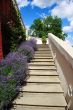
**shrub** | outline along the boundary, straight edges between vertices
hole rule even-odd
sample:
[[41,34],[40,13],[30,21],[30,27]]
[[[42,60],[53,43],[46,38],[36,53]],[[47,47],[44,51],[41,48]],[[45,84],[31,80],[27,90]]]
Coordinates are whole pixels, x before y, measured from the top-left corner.
[[[2,67],[2,75],[4,73],[6,74],[6,72],[11,71],[8,73],[7,74],[12,74],[11,76],[13,79],[17,80],[17,84],[19,82],[20,83],[22,81],[22,79],[25,79],[27,75],[28,71],[27,59],[26,56],[24,56],[21,53],[18,53],[18,52],[12,52],[12,53],[9,53],[3,62],[4,63],[4,66]],[[9,69],[11,69],[9,70]],[[7,69],[8,69],[8,70]],[[12,73],[13,73],[13,74]]]
[[23,55],[27,56],[27,59],[29,63],[31,59],[32,60],[34,56],[34,51],[32,47],[28,45],[24,45],[26,44],[24,43],[21,45],[20,46],[18,49],[18,52],[23,54]]
[[18,91],[20,86],[21,86],[21,83],[25,80],[26,80],[27,75],[28,71],[27,58],[21,54],[17,52],[11,52],[13,53],[9,53],[6,57],[5,59],[0,62],[0,104],[4,105],[3,104],[7,105],[11,101]]
[[15,81],[10,79],[5,76],[2,76],[1,74],[0,79],[0,104],[3,106],[7,106],[16,94],[17,93],[16,90],[16,82]]
[[29,40],[30,44],[30,46],[31,44],[33,48],[36,52],[37,49],[37,45],[36,43],[37,41],[33,38],[32,38]]
[[42,36],[42,43],[45,44],[46,44],[47,40],[46,42],[46,37],[44,36]]
[[25,41],[27,42],[21,42],[23,43],[19,46],[21,47],[27,45],[28,45],[34,49],[35,52],[37,49],[36,41],[37,42],[34,38],[30,38],[32,39]]

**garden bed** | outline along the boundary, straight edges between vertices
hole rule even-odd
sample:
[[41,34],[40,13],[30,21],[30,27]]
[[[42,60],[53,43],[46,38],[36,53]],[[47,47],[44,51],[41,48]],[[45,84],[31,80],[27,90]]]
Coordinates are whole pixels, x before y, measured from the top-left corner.
[[23,84],[25,85],[27,79],[29,75],[27,74],[29,74],[28,67],[28,62],[29,62],[33,59],[35,50],[37,49],[36,45],[36,41],[33,39],[30,40],[25,42],[22,42],[22,43],[19,47],[16,52],[10,52],[0,63],[0,110],[3,108],[7,108],[10,104],[11,106],[11,103],[15,97],[16,97],[19,92],[20,89]]

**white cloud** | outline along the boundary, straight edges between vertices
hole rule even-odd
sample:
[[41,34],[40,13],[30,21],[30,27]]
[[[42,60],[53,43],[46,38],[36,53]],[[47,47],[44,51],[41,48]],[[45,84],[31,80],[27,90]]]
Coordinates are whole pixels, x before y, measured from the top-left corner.
[[62,1],[51,11],[52,15],[56,15],[62,18],[67,18],[69,21],[73,19],[73,0],[64,0]]
[[60,1],[60,3],[57,3],[59,4],[55,7],[53,7],[55,8],[51,10],[51,15],[56,16],[57,16],[63,19],[64,18],[66,18],[70,23],[70,25],[66,26],[63,27],[63,31],[66,32],[72,32],[73,30],[73,0],[64,0]]
[[51,2],[51,0],[47,1],[49,0],[33,0],[31,4],[32,6],[36,6],[41,8],[45,8],[48,7]]
[[58,3],[62,0],[34,0],[31,2],[30,2],[27,0],[17,0],[17,1],[19,8],[21,8],[28,5],[30,3],[33,9],[34,6],[36,6],[40,8],[46,8],[52,5],[56,2],[57,3]]
[[40,17],[42,18],[46,18],[48,16],[44,13],[41,13]]
[[72,32],[72,28],[69,26],[65,26],[64,28],[63,26],[63,31],[67,33],[68,32]]
[[32,6],[36,6],[41,8],[43,8],[41,9],[46,8],[52,5],[56,2],[57,3],[61,2],[63,0],[33,0],[31,4]]
[[70,25],[68,26],[63,27],[63,31],[66,32],[73,32],[73,19],[70,23]]
[[72,35],[68,35],[68,37],[66,37],[65,41],[70,45],[72,46],[73,44],[73,36]]
[[18,7],[21,8],[28,5],[30,2],[27,0],[17,0]]

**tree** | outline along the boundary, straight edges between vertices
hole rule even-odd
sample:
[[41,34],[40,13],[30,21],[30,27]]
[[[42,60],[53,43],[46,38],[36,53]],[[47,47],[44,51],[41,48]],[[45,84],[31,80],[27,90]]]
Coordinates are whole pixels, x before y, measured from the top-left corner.
[[[65,39],[65,34],[63,33],[63,31],[62,31],[62,21],[61,18],[58,18],[56,15],[55,17],[49,17],[49,18],[47,18],[49,20],[50,19],[50,22],[49,25],[51,25],[49,26],[48,32],[50,32],[53,33],[55,35],[60,38],[64,40]],[[50,18],[51,18],[51,19]]]
[[43,27],[43,23],[41,19],[35,19],[33,23],[30,28],[31,29],[33,30],[33,34],[39,37],[42,37]]
[[56,15],[55,17],[51,16],[47,16],[47,18],[42,19],[44,20],[38,19],[34,20],[34,21],[30,28],[31,29],[34,31],[32,32],[36,34],[36,36],[40,37],[44,36],[48,37],[48,33],[52,33],[61,39],[63,39],[64,40],[67,35],[68,34],[63,33],[62,28],[62,21],[60,17],[59,19]]

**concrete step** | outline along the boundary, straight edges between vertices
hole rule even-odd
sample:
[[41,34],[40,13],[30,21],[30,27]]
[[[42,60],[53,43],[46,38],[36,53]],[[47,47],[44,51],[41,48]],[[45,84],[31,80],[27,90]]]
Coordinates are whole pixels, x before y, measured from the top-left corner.
[[44,48],[48,48],[47,47],[49,48],[50,47],[46,44],[47,45],[39,44],[37,45],[39,49],[40,47]]
[[56,70],[56,67],[54,66],[38,66],[40,65],[36,66],[32,65],[34,66],[29,66],[29,69],[34,70]]
[[28,93],[24,92],[22,93],[21,93],[17,99],[13,102],[13,104],[20,105],[27,105],[31,106],[29,105],[34,106],[41,106],[44,107],[42,106],[47,107],[65,107],[66,106],[66,102],[64,97],[63,94],[49,93]]
[[38,48],[38,51],[50,51],[50,49],[48,48]]
[[26,86],[23,86],[20,90],[18,97],[13,101],[14,107],[14,109],[12,108],[11,110],[65,110],[65,108],[67,105],[65,99],[63,95],[64,93],[60,85],[60,83],[59,76],[58,76],[54,62],[54,60],[51,53],[50,48],[49,49],[48,45],[38,45],[38,51],[35,52],[35,54],[34,58],[31,63],[28,64],[29,70],[29,79],[28,77]]
[[39,58],[35,59],[35,58],[31,61],[34,62],[44,62],[42,63],[47,62],[54,62],[54,59],[50,58]]
[[58,73],[55,71],[42,70],[29,70],[29,74],[31,75],[38,76],[58,76]]
[[53,65],[54,67],[55,63],[53,62],[43,62],[45,63],[41,62],[32,62],[28,64],[31,65],[35,65],[48,66],[52,66]]
[[53,59],[53,57],[51,56],[36,56],[35,54],[34,59]]
[[22,105],[24,106],[20,105],[14,105],[14,108],[10,109],[13,110],[65,110],[65,108],[63,107],[46,107],[34,106],[26,106]]
[[48,84],[34,83],[27,83],[27,85],[21,88],[23,89],[19,90],[22,92],[32,92],[45,93],[63,93],[63,91],[60,84]]
[[52,52],[50,51],[35,51],[35,54],[45,54],[43,53],[47,54],[50,54]]
[[39,56],[40,57],[42,56],[47,57],[45,56],[49,57],[52,57],[52,54],[47,54],[43,53],[45,54],[35,54],[35,56]]
[[60,83],[59,77],[57,76],[30,76],[27,80],[28,83]]

